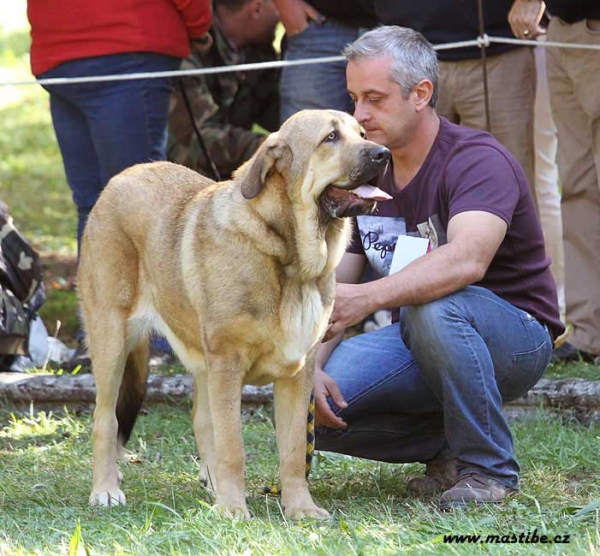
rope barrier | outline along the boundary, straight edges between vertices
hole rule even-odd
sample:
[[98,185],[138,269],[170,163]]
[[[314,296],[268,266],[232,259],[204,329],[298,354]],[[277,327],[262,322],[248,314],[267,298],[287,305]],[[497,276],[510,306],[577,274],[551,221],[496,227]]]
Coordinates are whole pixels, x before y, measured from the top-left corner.
[[[243,71],[251,71],[303,65],[329,63],[345,61],[345,56],[335,56],[286,61],[276,61],[203,68],[157,72],[143,72],[127,74],[116,74],[95,76],[64,78],[53,78],[34,80],[0,82],[0,86],[62,85],[72,83],[87,83],[111,81],[125,81],[139,79],[204,75]],[[493,43],[500,43],[527,46],[540,46],[546,48],[563,48],[600,50],[600,45],[585,43],[566,43],[543,41],[537,41],[488,36],[486,33],[476,39],[435,45],[434,50],[444,50],[476,46],[480,48],[488,47]]]

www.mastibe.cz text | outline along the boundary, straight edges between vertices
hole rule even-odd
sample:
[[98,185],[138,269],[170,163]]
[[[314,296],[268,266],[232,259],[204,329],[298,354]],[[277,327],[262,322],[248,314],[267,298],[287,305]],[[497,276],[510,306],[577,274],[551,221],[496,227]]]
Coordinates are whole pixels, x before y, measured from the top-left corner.
[[480,544],[566,544],[570,543],[570,534],[549,535],[543,534],[539,534],[537,529],[531,532],[500,534],[476,535],[460,535],[452,534],[444,535],[443,542],[450,544],[471,544],[475,543]]

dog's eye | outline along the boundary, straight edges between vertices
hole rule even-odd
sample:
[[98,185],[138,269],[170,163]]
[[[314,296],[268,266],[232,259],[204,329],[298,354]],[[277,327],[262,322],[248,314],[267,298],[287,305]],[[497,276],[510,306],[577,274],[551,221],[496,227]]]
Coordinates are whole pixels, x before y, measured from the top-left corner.
[[336,141],[339,137],[339,133],[338,132],[334,130],[325,138],[324,142],[332,142]]
[[366,132],[361,128],[360,132],[360,136],[362,139],[366,139]]

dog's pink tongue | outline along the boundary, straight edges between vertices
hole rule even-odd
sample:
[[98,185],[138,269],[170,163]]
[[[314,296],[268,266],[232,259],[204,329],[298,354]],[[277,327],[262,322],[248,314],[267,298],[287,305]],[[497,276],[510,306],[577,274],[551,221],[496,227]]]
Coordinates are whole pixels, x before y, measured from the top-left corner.
[[351,191],[356,195],[364,199],[371,199],[379,201],[383,201],[388,200],[393,198],[390,195],[378,188],[374,186],[368,185],[362,185]]

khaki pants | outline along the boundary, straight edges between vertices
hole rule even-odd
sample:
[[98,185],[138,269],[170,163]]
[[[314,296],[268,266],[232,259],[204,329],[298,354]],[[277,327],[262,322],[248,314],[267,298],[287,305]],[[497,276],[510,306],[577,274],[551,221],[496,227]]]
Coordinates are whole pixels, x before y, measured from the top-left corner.
[[[486,62],[488,81],[488,91],[490,111],[491,131],[498,141],[510,151],[521,165],[526,175],[534,201],[536,200],[534,189],[534,103],[536,83],[536,72],[533,48],[523,47],[488,58]],[[439,98],[436,111],[439,115],[468,127],[485,130],[486,122],[482,62],[478,59],[452,62],[444,61],[439,63]]]
[[[569,340],[576,348],[600,355],[600,93],[600,53],[596,50],[549,48],[547,54],[548,77],[553,115],[558,131],[558,164],[562,187],[562,211],[565,254],[566,280],[565,286],[567,318],[573,327]],[[583,43],[600,44],[600,31],[593,31],[588,28],[586,21],[568,24],[558,18],[552,18],[548,32],[548,40],[569,43]]]
[[535,165],[535,189],[539,213],[546,245],[546,251],[552,261],[551,270],[556,283],[561,321],[566,322],[566,314],[564,284],[565,278],[563,233],[561,213],[561,199],[557,163],[557,131],[553,118],[550,103],[546,65],[546,49],[538,46],[535,50],[535,57],[537,76],[537,85],[535,98],[534,125]]

